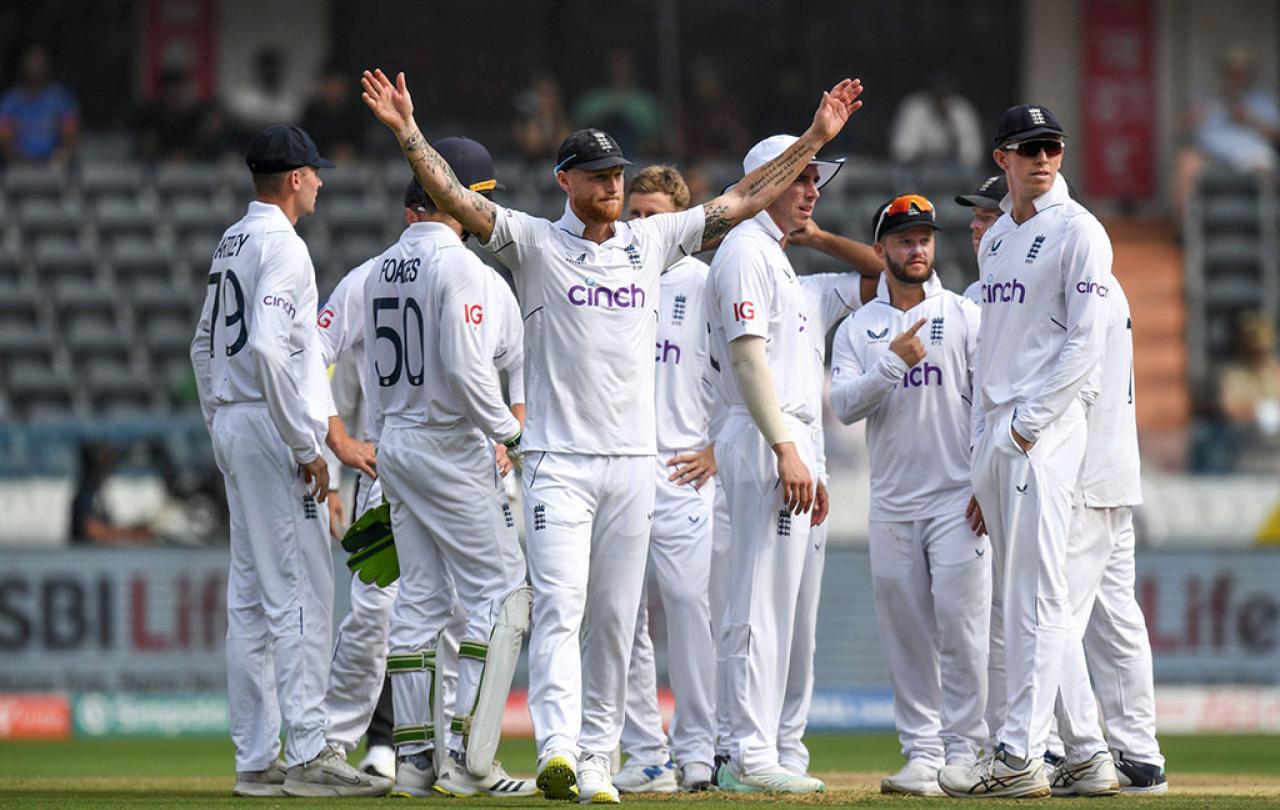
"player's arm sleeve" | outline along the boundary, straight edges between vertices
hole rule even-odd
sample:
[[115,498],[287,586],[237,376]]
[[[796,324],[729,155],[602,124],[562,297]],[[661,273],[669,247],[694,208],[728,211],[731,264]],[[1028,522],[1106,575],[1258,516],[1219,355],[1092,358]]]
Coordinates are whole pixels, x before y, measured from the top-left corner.
[[965,316],[966,330],[965,340],[968,387],[968,403],[970,407],[970,448],[976,447],[978,441],[985,429],[985,413],[981,405],[980,388],[977,378],[979,339],[981,320],[981,308],[967,298],[961,301],[961,309]]
[[819,331],[825,336],[833,326],[862,306],[860,286],[863,277],[855,273],[822,273],[798,277],[800,283],[811,291],[812,296],[820,303],[819,311],[822,322],[818,326]]
[[1066,231],[1062,257],[1062,279],[1067,306],[1066,341],[1040,389],[1016,407],[1012,427],[1025,439],[1035,442],[1045,428],[1063,414],[1084,386],[1103,354],[1108,313],[1107,302],[1098,289],[1111,286],[1112,248],[1104,229],[1095,219],[1081,217]]
[[443,276],[444,284],[441,297],[438,340],[448,383],[459,398],[464,412],[488,437],[498,442],[506,442],[520,433],[520,425],[505,404],[494,358],[498,340],[496,317],[501,303],[486,287],[484,274],[490,272],[474,256],[462,249],[451,253],[466,255],[464,259],[453,258],[454,266]]
[[213,303],[220,290],[219,285],[210,283],[207,296],[190,348],[190,354],[197,388],[197,392],[206,427],[210,429],[213,417],[212,350],[212,309]]
[[545,231],[550,224],[545,220],[527,214],[523,212],[495,204],[494,228],[489,241],[481,245],[512,272],[518,272],[530,255],[540,249]]
[[523,320],[518,303],[507,287],[505,280],[500,280],[495,294],[501,302],[503,344],[501,357],[495,357],[495,364],[499,370],[507,375],[507,389],[509,402],[512,406],[525,403],[524,355],[523,350]]
[[317,317],[317,332],[319,336],[323,364],[327,367],[332,365],[358,341],[363,338],[363,314],[354,310],[361,295],[353,295],[353,288],[358,284],[363,284],[364,274],[353,271],[345,275],[335,288]]
[[784,420],[777,396],[773,375],[769,367],[764,337],[752,335],[745,335],[730,342],[731,363],[745,404],[755,423],[770,446],[793,440]]
[[[305,282],[307,259],[301,239],[268,239],[263,248],[262,273],[255,300],[246,303],[254,312],[248,342],[253,355],[255,373],[273,423],[299,464],[311,463],[321,451],[311,427],[307,385],[299,372],[306,373],[303,364],[293,362],[292,355],[309,350],[306,345],[293,346],[294,317],[311,318],[313,313],[290,313],[299,303]],[[274,303],[269,306],[265,304],[268,299]]]
[[663,247],[664,255],[663,267],[664,271],[681,259],[699,251],[701,247],[705,222],[705,210],[699,205],[685,211],[659,214],[631,224],[631,227],[645,229],[652,233]]
[[866,367],[854,343],[856,324],[850,319],[844,322],[837,331],[833,345],[830,397],[833,412],[842,423],[847,425],[866,418],[875,412],[896,387],[900,386],[909,366],[894,352],[888,350],[875,362]]

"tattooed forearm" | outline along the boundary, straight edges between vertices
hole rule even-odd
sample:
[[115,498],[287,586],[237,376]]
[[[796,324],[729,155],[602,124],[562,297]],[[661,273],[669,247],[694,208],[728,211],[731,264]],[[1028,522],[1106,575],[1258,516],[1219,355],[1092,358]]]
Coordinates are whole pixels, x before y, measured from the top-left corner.
[[797,141],[781,155],[758,169],[746,178],[745,193],[748,197],[768,196],[773,197],[799,173],[800,169],[816,153],[816,149],[802,139]]
[[703,235],[702,250],[710,249],[731,230],[735,223],[727,218],[728,205],[714,200],[703,205],[705,221]]
[[435,203],[439,209],[459,220],[466,229],[486,240],[492,231],[496,215],[496,211],[492,202],[483,196],[463,186],[450,166],[427,142],[420,131],[416,130],[404,140],[402,148],[416,178]]

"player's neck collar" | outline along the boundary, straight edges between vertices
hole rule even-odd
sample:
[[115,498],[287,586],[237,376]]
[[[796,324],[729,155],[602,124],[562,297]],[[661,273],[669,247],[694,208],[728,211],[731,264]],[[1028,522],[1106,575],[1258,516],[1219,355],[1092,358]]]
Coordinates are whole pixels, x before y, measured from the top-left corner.
[[249,203],[248,210],[248,214],[263,216],[275,220],[286,225],[291,229],[295,229],[293,223],[289,221],[289,218],[277,204],[254,200]]
[[[944,289],[935,269],[923,285],[925,300],[942,292]],[[891,303],[891,298],[887,278],[887,271],[880,275],[877,288],[877,299],[881,299],[886,303]]]
[[[586,225],[573,210],[568,200],[566,199],[563,215],[556,226],[575,237],[584,238]],[[625,225],[621,220],[617,220],[612,223],[613,234],[606,242],[618,237],[623,231]]]
[[[1055,177],[1054,183],[1048,191],[1032,200],[1037,213],[1054,206],[1063,204],[1070,200],[1070,190],[1064,176],[1059,172]],[[1011,213],[1014,205],[1011,191],[1000,201],[1000,209],[1006,213]]]
[[753,218],[766,232],[775,241],[780,243],[786,235],[777,224],[767,210],[760,210]]

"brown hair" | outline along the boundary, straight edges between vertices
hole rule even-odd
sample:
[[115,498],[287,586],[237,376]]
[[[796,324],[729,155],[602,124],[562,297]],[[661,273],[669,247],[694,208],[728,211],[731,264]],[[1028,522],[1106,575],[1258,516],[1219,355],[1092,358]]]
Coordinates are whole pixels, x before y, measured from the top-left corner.
[[669,195],[677,209],[683,211],[689,207],[691,195],[685,180],[677,169],[668,165],[653,165],[640,170],[632,180],[630,193],[663,193]]

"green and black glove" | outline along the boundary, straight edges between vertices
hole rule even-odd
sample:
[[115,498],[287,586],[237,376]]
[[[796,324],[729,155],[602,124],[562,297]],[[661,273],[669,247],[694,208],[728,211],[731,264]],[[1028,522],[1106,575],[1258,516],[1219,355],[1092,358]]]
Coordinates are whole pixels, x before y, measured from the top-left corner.
[[367,511],[349,527],[342,540],[341,545],[349,554],[346,566],[366,584],[372,583],[384,588],[398,579],[400,572],[392,531],[389,504],[385,502]]

